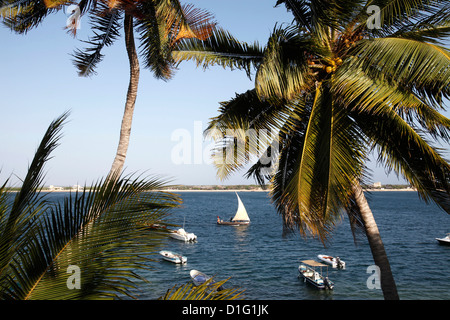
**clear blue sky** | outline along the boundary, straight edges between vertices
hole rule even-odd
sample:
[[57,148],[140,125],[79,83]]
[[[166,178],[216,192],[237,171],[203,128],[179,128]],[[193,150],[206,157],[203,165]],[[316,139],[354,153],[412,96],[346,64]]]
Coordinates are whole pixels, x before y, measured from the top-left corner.
[[[49,123],[66,110],[71,110],[70,122],[63,128],[64,138],[46,167],[46,184],[65,186],[77,184],[88,184],[108,174],[116,150],[129,76],[128,62],[122,36],[113,46],[102,51],[106,58],[99,64],[96,75],[89,78],[80,78],[72,64],[70,55],[74,49],[84,47],[81,41],[91,35],[87,18],[82,19],[81,28],[76,39],[67,34],[64,28],[68,16],[61,12],[48,17],[41,26],[31,31],[26,36],[16,35],[1,25],[0,76],[1,111],[0,124],[0,182],[12,174],[22,178]],[[196,122],[205,128],[209,118],[216,116],[220,101],[224,101],[253,87],[253,82],[247,78],[245,72],[225,70],[219,67],[211,68],[205,71],[190,62],[183,62],[173,79],[167,82],[156,80],[149,70],[141,68],[141,75],[129,150],[125,166],[127,173],[135,172],[162,175],[180,184],[221,184],[216,178],[214,167],[203,158],[200,164],[175,164],[172,158],[173,149],[179,142],[170,139],[176,130],[186,130],[194,139]],[[251,0],[239,1],[200,0],[191,2],[196,6],[213,12],[218,23],[242,41],[252,42],[256,40],[263,46],[276,23],[290,22],[292,17],[284,7],[274,8],[275,0]],[[386,178],[384,170],[371,165],[374,170],[373,180],[385,183],[398,183],[395,173]],[[224,184],[247,184],[255,181],[242,178],[243,171],[232,175]],[[204,142],[202,148],[206,150],[210,142]]]

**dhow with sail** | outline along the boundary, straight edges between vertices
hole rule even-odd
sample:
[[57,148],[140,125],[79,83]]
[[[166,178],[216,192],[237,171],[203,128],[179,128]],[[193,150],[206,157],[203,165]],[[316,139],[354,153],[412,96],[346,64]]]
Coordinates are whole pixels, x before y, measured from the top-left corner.
[[217,224],[222,225],[231,225],[236,226],[243,225],[247,225],[250,223],[250,219],[243,203],[239,197],[237,193],[236,194],[238,201],[238,208],[236,213],[234,217],[229,220],[231,221],[223,221],[218,215],[217,220]]

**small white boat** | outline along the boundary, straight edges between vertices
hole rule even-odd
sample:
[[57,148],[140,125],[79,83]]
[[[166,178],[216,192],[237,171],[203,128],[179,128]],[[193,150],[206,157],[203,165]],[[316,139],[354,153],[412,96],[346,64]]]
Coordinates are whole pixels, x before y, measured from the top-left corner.
[[190,276],[194,284],[195,285],[197,286],[202,284],[209,280],[211,277],[197,270],[191,270],[190,272]]
[[345,269],[346,263],[343,261],[338,257],[335,257],[337,258],[331,256],[320,254],[317,256],[319,260],[325,263],[330,265],[334,268],[340,268]]
[[186,232],[184,228],[179,228],[179,229],[175,231],[171,231],[169,234],[169,236],[175,239],[182,241],[189,242],[193,242],[197,240],[197,236],[193,233],[190,233]]
[[[209,276],[197,270],[191,270],[190,272],[190,276],[195,286],[198,286],[206,282],[212,278],[212,277]],[[225,289],[221,286],[216,289],[218,291]],[[213,282],[209,283],[211,284],[211,285],[215,283]]]
[[186,257],[174,252],[165,250],[163,250],[158,253],[163,257],[164,260],[178,264],[183,264],[187,262],[187,257]]
[[449,233],[445,236],[447,237],[441,238],[436,238],[436,240],[440,243],[438,244],[446,245],[450,245],[450,233]]
[[234,226],[247,225],[250,223],[250,219],[243,203],[239,197],[237,193],[236,194],[238,201],[238,208],[234,217],[229,220],[231,221],[223,221],[218,215],[217,220],[217,224],[220,225],[230,225]]
[[[299,274],[303,277],[305,282],[307,282],[312,285],[319,289],[327,289],[332,290],[334,287],[334,283],[328,279],[328,277],[322,275],[322,267],[328,268],[328,266],[313,260],[304,260],[298,267]],[[320,272],[316,271],[317,266],[320,268]]]

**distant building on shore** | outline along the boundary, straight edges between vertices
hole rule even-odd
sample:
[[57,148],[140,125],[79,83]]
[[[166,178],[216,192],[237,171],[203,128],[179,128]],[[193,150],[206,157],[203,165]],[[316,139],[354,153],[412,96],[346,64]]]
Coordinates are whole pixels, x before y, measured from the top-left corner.
[[61,191],[65,189],[62,187],[56,187],[52,185],[49,186],[49,191]]
[[382,186],[381,182],[377,182],[373,183],[373,188],[382,188]]

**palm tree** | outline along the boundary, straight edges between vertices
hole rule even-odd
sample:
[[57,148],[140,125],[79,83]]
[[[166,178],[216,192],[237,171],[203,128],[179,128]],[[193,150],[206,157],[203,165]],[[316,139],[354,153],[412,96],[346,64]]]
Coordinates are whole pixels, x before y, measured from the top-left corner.
[[[77,49],[74,54],[74,63],[78,70],[80,76],[89,76],[95,73],[95,68],[103,58],[102,51],[104,47],[111,46],[120,36],[120,28],[124,29],[125,41],[130,67],[130,77],[117,152],[110,171],[110,176],[122,172],[128,148],[134,109],[137,94],[140,70],[138,55],[135,42],[134,33],[138,32],[140,41],[140,54],[146,68],[150,69],[156,78],[166,80],[170,79],[174,72],[174,62],[171,56],[171,51],[181,40],[189,38],[206,39],[214,26],[211,14],[205,11],[195,8],[191,5],[181,5],[178,0],[147,0],[143,1],[129,0],[79,0],[78,7],[81,14],[89,14],[92,29],[94,36],[87,41],[88,47],[82,50]],[[11,30],[23,34],[40,24],[47,15],[57,12],[74,3],[69,0],[46,0],[42,1],[32,0],[0,0],[0,17]],[[68,27],[70,33],[76,34],[77,27],[76,18]]]
[[[245,69],[249,75],[253,66],[256,70],[255,88],[221,104],[219,116],[212,119],[206,133],[216,138],[218,143],[213,155],[219,176],[223,178],[248,164],[252,156],[254,164],[247,172],[247,177],[254,176],[261,183],[270,179],[271,198],[283,219],[286,229],[318,237],[325,245],[335,225],[347,214],[356,240],[357,231],[361,229],[367,237],[375,263],[380,269],[381,288],[386,299],[398,299],[398,293],[379,231],[361,186],[368,177],[368,171],[365,165],[369,152],[378,152],[378,161],[391,171],[405,178],[425,201],[434,201],[449,214],[449,165],[437,148],[430,145],[432,140],[449,141],[450,120],[440,113],[445,107],[444,101],[450,97],[450,51],[439,42],[450,34],[450,9],[447,1],[403,0],[347,0],[343,1],[323,0],[278,0],[276,5],[284,4],[294,17],[293,24],[276,26],[265,47],[241,43],[222,30],[217,30],[207,41],[186,40],[173,55],[177,61],[191,59],[205,67],[216,64],[227,67]],[[366,22],[378,19],[379,24]],[[273,132],[273,136],[258,132]]]
[[61,202],[55,203],[48,200],[46,194],[41,192],[44,165],[57,145],[60,138],[60,131],[68,114],[64,114],[51,123],[40,144],[19,192],[15,194],[8,192],[7,181],[0,187],[0,299],[16,299],[20,300],[43,299],[99,299],[134,296],[134,289],[144,280],[137,273],[138,269],[148,268],[149,254],[153,253],[167,235],[163,228],[146,230],[144,225],[155,224],[168,227],[167,217],[170,209],[177,207],[181,200],[174,194],[160,191],[165,184],[155,177],[143,179],[131,176],[100,181],[92,186],[89,191],[72,193]]

